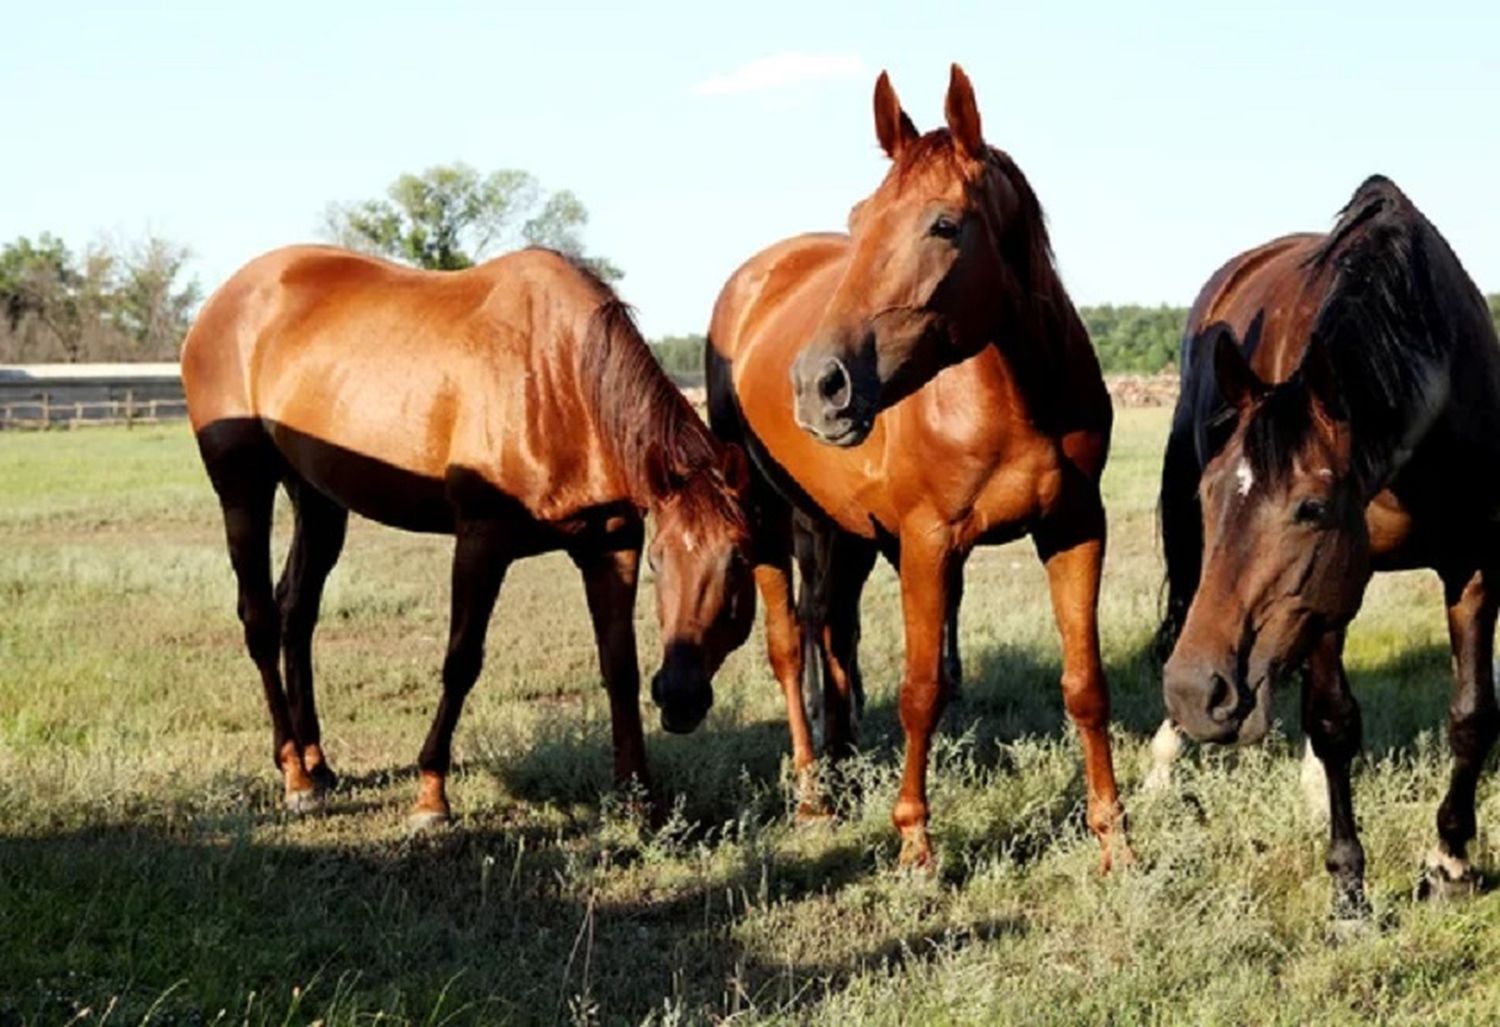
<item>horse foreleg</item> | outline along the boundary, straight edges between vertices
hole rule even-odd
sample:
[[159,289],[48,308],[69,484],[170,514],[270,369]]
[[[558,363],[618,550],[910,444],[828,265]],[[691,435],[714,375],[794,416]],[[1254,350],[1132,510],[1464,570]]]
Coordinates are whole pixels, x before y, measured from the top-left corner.
[[1476,877],[1466,858],[1467,846],[1476,832],[1475,795],[1479,775],[1500,729],[1500,712],[1497,708],[1492,679],[1493,649],[1497,597],[1487,586],[1485,572],[1479,571],[1466,578],[1448,582],[1448,620],[1455,672],[1455,683],[1450,702],[1448,734],[1454,761],[1448,790],[1437,814],[1438,847],[1427,857],[1426,891],[1472,891]]
[[481,671],[486,630],[509,560],[509,553],[501,541],[499,526],[486,522],[462,522],[458,525],[452,572],[450,640],[442,671],[442,697],[418,760],[420,783],[418,800],[408,822],[417,829],[446,821],[451,813],[444,786],[451,766],[451,742],[466,696]]
[[1109,734],[1110,696],[1100,656],[1097,614],[1105,539],[1104,515],[1096,492],[1090,492],[1090,503],[1045,525],[1034,536],[1047,572],[1054,616],[1060,638],[1062,657],[1061,687],[1066,709],[1078,732],[1083,752],[1087,795],[1086,822],[1101,843],[1101,870],[1108,872],[1115,861],[1128,862],[1133,858],[1126,838],[1124,813],[1118,798]]
[[942,666],[944,625],[947,609],[950,561],[956,558],[952,548],[952,534],[947,524],[903,525],[899,567],[905,635],[905,668],[900,690],[899,710],[906,746],[902,781],[891,819],[902,837],[900,864],[909,867],[926,867],[933,861],[928,831],[929,811],[926,784],[931,739],[948,699]]
[[1319,640],[1309,658],[1303,686],[1303,725],[1313,750],[1322,763],[1327,779],[1330,841],[1325,864],[1334,881],[1333,914],[1339,920],[1363,918],[1369,911],[1363,883],[1365,858],[1354,818],[1350,766],[1361,745],[1362,727],[1358,704],[1349,688],[1341,657],[1343,633],[1332,631]]
[[639,700],[640,685],[633,617],[638,578],[640,540],[637,536],[632,546],[608,552],[573,553],[572,557],[582,573],[598,651],[601,671],[610,700],[615,784],[623,790],[635,783],[650,792]]

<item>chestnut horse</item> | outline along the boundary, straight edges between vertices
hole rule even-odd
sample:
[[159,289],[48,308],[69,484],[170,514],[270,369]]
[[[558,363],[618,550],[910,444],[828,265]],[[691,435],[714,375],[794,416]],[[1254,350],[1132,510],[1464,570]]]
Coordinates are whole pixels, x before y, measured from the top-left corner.
[[[445,789],[453,734],[466,695],[479,674],[487,625],[507,566],[517,558],[564,549],[582,573],[611,707],[616,780],[646,779],[633,614],[645,514],[656,522],[652,547],[664,656],[651,688],[667,731],[691,732],[712,705],[711,675],[750,630],[754,601],[743,499],[749,472],[742,451],[718,443],[658,367],[623,306],[606,285],[556,252],[527,249],[461,272],[422,272],[328,247],[295,247],[263,255],[238,272],[206,304],[184,343],[182,369],[192,428],[223,511],[247,646],[260,673],[273,726],[273,754],[290,808],[305,806],[333,784],[314,705],[310,647],[324,581],[340,554],[349,510],[398,528],[455,535],[449,644],[442,670],[442,697],[418,762],[422,779],[413,824],[435,823],[450,815]],[[280,483],[295,508],[295,532],[280,583],[272,589],[269,560],[273,498]]]
[[[765,602],[770,662],[787,698],[795,765],[804,772],[815,760],[799,679],[821,670],[827,682],[825,742],[833,758],[853,742],[853,712],[860,689],[856,655],[859,592],[879,552],[900,569],[906,650],[899,705],[906,746],[904,775],[893,814],[906,866],[930,863],[926,768],[931,737],[958,676],[955,621],[964,561],[973,546],[1031,534],[1047,571],[1063,654],[1062,691],[1084,749],[1088,824],[1103,844],[1105,868],[1123,833],[1108,737],[1109,695],[1100,659],[1096,615],[1106,525],[1098,484],[1108,447],[1113,411],[1087,334],[1053,267],[1042,211],[1029,184],[1010,157],[985,143],[970,81],[955,64],[946,99],[947,128],[919,135],[883,73],[874,93],[876,135],[893,164],[878,189],[850,215],[850,234],[804,235],[775,244],[735,271],[716,303],[708,344],[710,416],[720,436],[745,443],[760,473],[752,491],[756,522],[756,577]],[[808,602],[800,626],[790,600],[790,507],[815,532],[801,559]]]
[[1377,175],[1358,188],[1330,233],[1285,236],[1234,258],[1210,279],[1191,310],[1182,357],[1182,386],[1162,471],[1161,516],[1170,595],[1160,641],[1171,652],[1163,678],[1170,718],[1192,738],[1255,742],[1270,726],[1272,686],[1302,667],[1302,726],[1326,774],[1330,816],[1329,869],[1337,916],[1364,914],[1363,857],[1353,814],[1349,767],[1361,744],[1360,713],[1341,664],[1346,625],[1359,609],[1371,570],[1435,568],[1444,585],[1456,678],[1448,726],[1454,761],[1450,787],[1437,815],[1439,846],[1429,858],[1425,889],[1467,890],[1475,878],[1464,856],[1475,831],[1475,783],[1500,726],[1491,674],[1500,555],[1500,351],[1485,302],[1441,235],[1394,183]]

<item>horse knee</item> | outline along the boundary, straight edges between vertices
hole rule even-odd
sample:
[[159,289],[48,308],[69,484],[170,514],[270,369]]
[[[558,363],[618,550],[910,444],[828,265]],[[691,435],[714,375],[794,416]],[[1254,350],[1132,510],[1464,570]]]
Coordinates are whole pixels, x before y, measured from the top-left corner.
[[1482,763],[1500,734],[1500,712],[1491,703],[1479,707],[1450,715],[1449,734],[1450,748],[1457,759]]
[[940,677],[935,679],[919,681],[909,680],[902,684],[899,702],[899,719],[904,730],[910,733],[920,733],[930,731],[943,712],[947,699],[945,686]]
[[1086,729],[1097,729],[1107,725],[1110,715],[1110,696],[1102,675],[1087,673],[1073,673],[1065,672],[1060,680],[1064,703],[1070,717],[1079,728]]

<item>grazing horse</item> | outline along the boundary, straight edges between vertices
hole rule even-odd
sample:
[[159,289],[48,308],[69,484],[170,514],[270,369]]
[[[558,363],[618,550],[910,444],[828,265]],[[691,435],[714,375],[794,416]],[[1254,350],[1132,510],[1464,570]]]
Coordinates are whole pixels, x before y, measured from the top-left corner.
[[[856,653],[859,594],[878,552],[896,564],[901,582],[906,650],[899,705],[906,746],[904,775],[893,813],[905,866],[930,863],[926,777],[930,739],[958,677],[955,618],[965,558],[974,546],[1031,534],[1046,567],[1062,646],[1064,701],[1082,739],[1087,783],[1087,824],[1102,841],[1106,869],[1116,842],[1127,855],[1108,739],[1109,696],[1099,654],[1096,614],[1106,524],[1098,484],[1107,453],[1113,410],[1085,330],[1055,271],[1040,205],[1013,159],[984,142],[971,82],[955,64],[946,99],[947,127],[920,136],[883,73],[873,95],[876,135],[893,165],[876,191],[852,211],[849,234],[804,235],[775,244],[735,271],[715,305],[708,345],[710,419],[722,437],[744,442],[759,472],[752,491],[757,581],[765,601],[770,662],[787,698],[795,766],[802,772],[815,761],[799,680],[804,672],[825,680],[825,745],[835,758],[853,742],[853,714],[860,688]],[[794,614],[790,597],[791,508],[813,532],[813,543],[798,547],[807,602]]]
[[[270,252],[241,269],[207,303],[183,344],[182,369],[190,417],[206,469],[221,502],[247,647],[260,673],[273,726],[273,754],[290,808],[304,807],[335,782],[320,742],[309,651],[324,582],[340,554],[349,510],[390,526],[455,536],[450,634],[437,713],[418,760],[422,780],[412,824],[438,823],[450,814],[445,788],[453,734],[466,695],[479,674],[487,625],[507,567],[515,559],[552,550],[566,550],[583,576],[612,714],[615,777],[646,780],[633,614],[645,514],[655,519],[651,549],[665,655],[651,687],[665,730],[689,733],[712,705],[711,677],[727,653],[746,639],[755,607],[743,503],[749,470],[742,451],[719,444],[657,365],[623,305],[605,284],[558,253],[527,249],[461,272],[420,272],[330,247],[296,247]],[[269,558],[273,498],[278,485],[284,485],[295,508],[295,531],[280,584],[272,591]]]
[[1254,742],[1270,724],[1272,685],[1302,667],[1302,723],[1326,776],[1331,827],[1327,867],[1334,879],[1336,916],[1364,913],[1363,851],[1353,816],[1349,765],[1361,745],[1361,718],[1341,661],[1346,625],[1358,610],[1371,571],[1425,567],[1436,570],[1444,586],[1456,678],[1448,725],[1454,760],[1450,787],[1437,815],[1438,847],[1428,860],[1427,889],[1468,889],[1475,880],[1464,853],[1475,832],[1475,783],[1500,726],[1492,680],[1492,648],[1500,590],[1500,350],[1485,303],[1442,236],[1392,181],[1373,176],[1355,192],[1329,235],[1288,235],[1236,257],[1212,276],[1191,309],[1182,357],[1182,385],[1166,453],[1160,505],[1168,578],[1167,614],[1158,640],[1171,654],[1163,673],[1170,718],[1195,740]]

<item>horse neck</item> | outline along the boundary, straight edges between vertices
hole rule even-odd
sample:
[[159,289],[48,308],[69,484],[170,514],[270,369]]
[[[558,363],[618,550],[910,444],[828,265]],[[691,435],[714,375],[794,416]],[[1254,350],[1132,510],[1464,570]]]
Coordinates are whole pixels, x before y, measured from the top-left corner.
[[636,329],[622,303],[612,301],[601,306],[590,318],[580,353],[579,376],[604,448],[613,458],[616,471],[632,501],[638,508],[654,510],[701,487],[696,480],[717,463],[718,447],[709,430],[661,368]]

